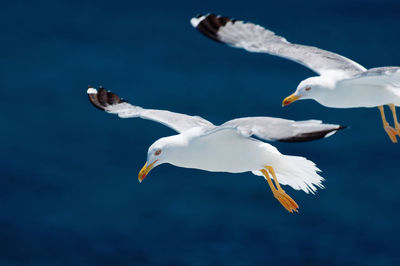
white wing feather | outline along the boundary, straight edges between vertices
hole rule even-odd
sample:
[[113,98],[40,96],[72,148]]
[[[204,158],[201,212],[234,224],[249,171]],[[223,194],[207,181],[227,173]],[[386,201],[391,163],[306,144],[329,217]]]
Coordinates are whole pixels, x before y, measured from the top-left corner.
[[367,70],[364,67],[357,63],[347,58],[332,52],[327,51],[314,47],[290,43],[284,38],[275,34],[275,33],[256,24],[233,20],[226,17],[210,15],[200,16],[191,19],[191,24],[206,36],[212,39],[237,48],[242,48],[250,52],[266,53],[291,60],[301,64],[311,69],[322,76],[325,73],[334,71],[351,76],[363,72]]
[[211,132],[218,129],[234,128],[242,135],[249,137],[253,135],[263,139],[272,141],[276,140],[280,141],[293,142],[308,141],[330,136],[345,127],[338,125],[328,124],[324,124],[320,121],[316,120],[301,121],[297,122],[296,121],[270,117],[254,117],[240,118],[228,121],[220,126],[215,126],[210,122],[198,116],[191,116],[184,114],[176,113],[164,110],[148,109],[133,105],[123,100],[117,95],[102,88],[98,91],[92,87],[87,90],[89,99],[94,106],[109,113],[116,114],[122,118],[135,118],[137,117],[154,121],[165,125],[180,133],[196,127],[202,127],[206,131]]
[[345,128],[344,126],[332,124],[323,124],[322,121],[317,120],[297,121],[283,119],[270,117],[248,117],[246,118],[242,118],[231,120],[223,124],[221,127],[235,127],[244,135],[250,136],[253,135],[266,140],[274,141],[274,140],[290,142],[308,141],[331,136],[339,130]]
[[135,118],[137,117],[154,121],[160,123],[169,127],[180,133],[189,129],[196,127],[215,127],[212,123],[198,116],[191,116],[184,114],[176,113],[164,110],[145,109],[141,107],[133,105],[123,100],[115,94],[107,91],[103,88],[100,88],[98,92],[95,88],[89,88],[87,92],[89,99],[94,106],[109,113],[116,114],[122,118]]

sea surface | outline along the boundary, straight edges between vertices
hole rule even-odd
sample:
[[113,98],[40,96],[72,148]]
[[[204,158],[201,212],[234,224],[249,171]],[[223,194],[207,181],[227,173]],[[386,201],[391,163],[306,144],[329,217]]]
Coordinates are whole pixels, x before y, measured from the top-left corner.
[[[285,59],[233,49],[205,38],[190,25],[189,19],[199,13],[216,13],[261,24],[294,42],[320,47],[351,58],[367,68],[400,65],[400,4],[399,0],[381,1],[362,0],[315,1],[45,1],[0,1],[0,120],[1,124],[0,153],[0,265],[345,265],[400,265],[400,192],[400,144],[392,144],[383,129],[377,108],[328,109],[311,100],[297,102],[285,108],[280,107],[282,99],[293,92],[300,81],[314,74],[311,70]],[[88,85],[103,86],[139,106],[201,116],[216,124],[235,118],[250,116],[273,116],[296,120],[317,119],[350,127],[327,139],[305,143],[273,143],[284,154],[304,156],[315,162],[322,171],[326,188],[313,195],[283,187],[300,205],[299,213],[290,214],[274,199],[266,181],[249,173],[238,174],[214,173],[163,165],[153,170],[143,183],[138,183],[137,174],[145,162],[148,147],[159,138],[176,133],[163,125],[140,119],[122,119],[95,109],[88,101],[86,91]]]

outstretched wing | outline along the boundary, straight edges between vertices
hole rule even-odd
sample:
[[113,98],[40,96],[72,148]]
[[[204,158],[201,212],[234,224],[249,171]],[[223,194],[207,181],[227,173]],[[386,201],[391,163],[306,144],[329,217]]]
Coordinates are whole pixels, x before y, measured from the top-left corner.
[[220,126],[223,127],[234,127],[238,129],[241,134],[248,136],[253,135],[266,140],[288,142],[298,142],[309,141],[331,136],[338,131],[346,127],[345,126],[330,124],[323,124],[322,121],[317,120],[297,121],[283,119],[270,117],[249,117],[247,118],[240,118],[229,121]]
[[95,88],[89,87],[87,92],[90,102],[99,109],[111,113],[116,114],[122,118],[133,118],[137,117],[154,121],[165,125],[173,129],[179,133],[195,127],[213,127],[214,125],[210,122],[198,116],[192,116],[163,110],[145,109],[141,107],[133,105],[125,101],[115,94],[100,87],[98,91]]
[[225,17],[210,14],[202,16],[201,15],[191,19],[191,24],[206,36],[216,41],[238,48],[242,48],[248,51],[253,52],[267,53],[273,55],[289,59],[301,64],[311,69],[322,76],[325,72],[338,71],[343,72],[349,75],[354,75],[365,71],[366,69],[357,63],[347,58],[337,54],[314,47],[295,44],[290,43],[284,38],[277,35],[273,32],[253,23],[246,23],[242,21],[238,21]]

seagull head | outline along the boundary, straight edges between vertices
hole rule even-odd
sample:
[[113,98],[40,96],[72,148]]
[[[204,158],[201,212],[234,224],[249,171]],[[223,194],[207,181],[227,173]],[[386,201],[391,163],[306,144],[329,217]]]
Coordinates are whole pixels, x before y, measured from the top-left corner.
[[147,160],[145,164],[138,174],[138,178],[139,182],[142,182],[143,180],[148,174],[151,170],[157,166],[166,162],[166,153],[167,155],[169,149],[166,141],[164,140],[167,138],[162,138],[157,141],[150,146],[148,150],[147,156]]
[[161,138],[155,142],[149,147],[147,157],[147,161],[139,173],[138,178],[140,183],[154,167],[166,163],[168,163],[176,166],[190,168],[187,163],[189,158],[197,155],[197,153],[191,149],[191,141],[204,133],[205,128],[201,127],[196,127],[186,130],[179,134],[171,136]]
[[176,156],[173,156],[179,152],[179,147],[183,146],[185,142],[185,138],[180,134],[173,136],[165,137],[158,140],[151,145],[148,150],[147,156],[147,160],[145,164],[138,174],[138,178],[139,182],[142,182],[151,170],[157,166],[166,163],[171,163]]
[[295,92],[284,99],[282,103],[282,106],[286,106],[293,102],[298,100],[301,99],[312,99],[317,100],[321,91],[328,87],[329,84],[325,84],[325,80],[319,76],[317,77],[312,77],[302,81],[298,86]]

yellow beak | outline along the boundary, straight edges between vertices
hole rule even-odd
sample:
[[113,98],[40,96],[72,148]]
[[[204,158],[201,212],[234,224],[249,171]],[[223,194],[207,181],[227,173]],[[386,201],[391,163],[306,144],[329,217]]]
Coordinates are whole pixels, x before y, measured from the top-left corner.
[[293,94],[289,96],[284,99],[282,103],[282,106],[286,106],[295,101],[299,99],[300,97],[301,96],[297,96]]
[[144,180],[147,175],[154,167],[154,164],[159,160],[155,160],[155,161],[148,165],[147,166],[147,162],[140,171],[138,175],[138,179],[140,183]]

